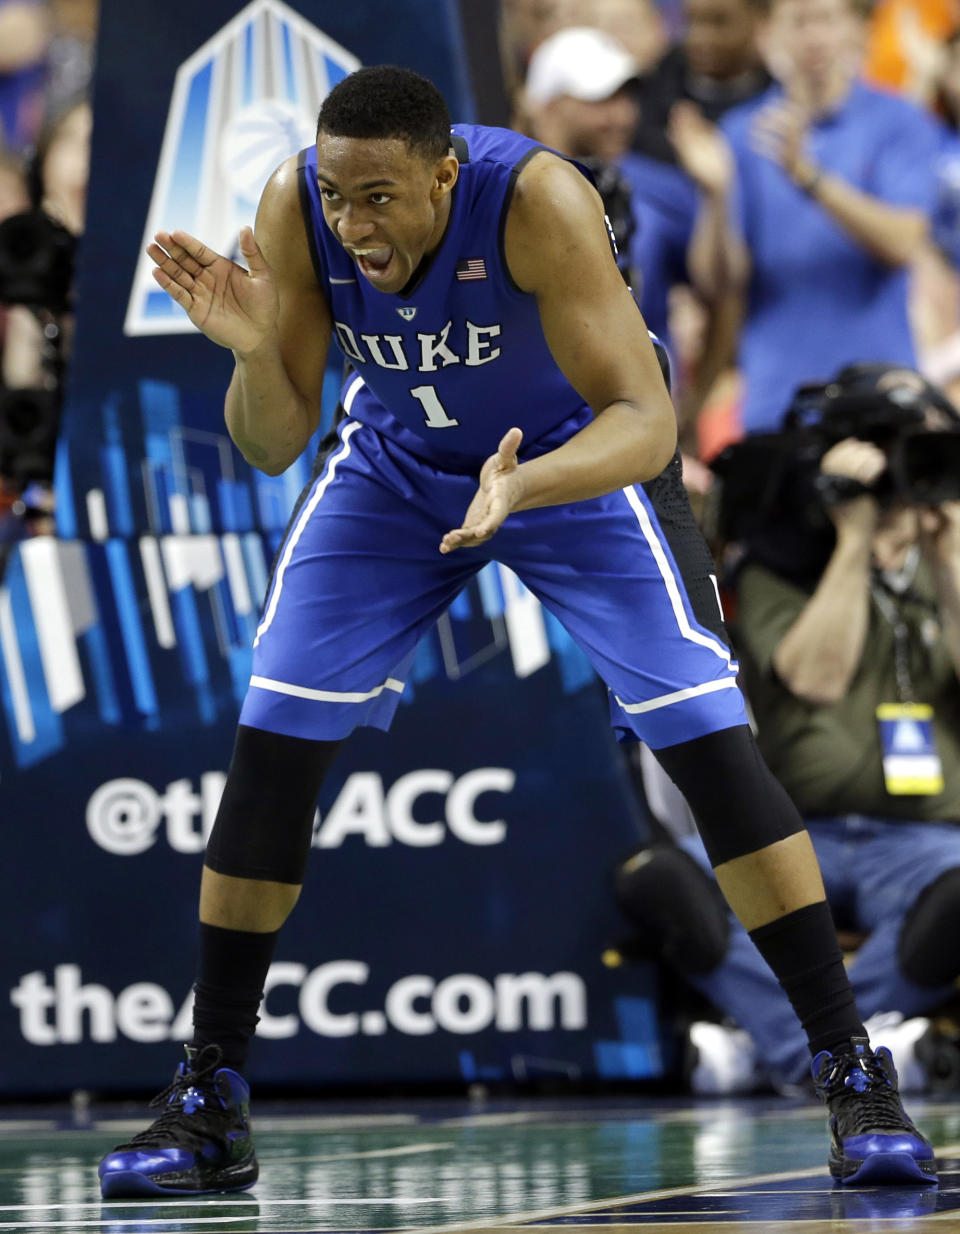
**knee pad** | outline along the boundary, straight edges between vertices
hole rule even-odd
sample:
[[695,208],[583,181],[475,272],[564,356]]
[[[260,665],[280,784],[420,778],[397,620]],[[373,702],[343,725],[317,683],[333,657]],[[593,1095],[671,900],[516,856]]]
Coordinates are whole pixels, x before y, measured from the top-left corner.
[[960,953],[956,941],[960,933],[960,867],[947,871],[924,889],[908,913],[901,931],[898,949],[898,958],[901,970],[909,980],[920,986],[935,987],[947,984],[960,976]]
[[740,725],[653,752],[667,773],[687,799],[713,866],[750,854],[804,830],[804,824],[794,803],[763,760],[748,726]]
[[229,876],[300,885],[303,881],[310,846],[319,787],[342,743],[318,741],[267,732],[247,726],[238,726],[232,759],[218,813],[206,848],[205,865],[216,872]]
[[661,957],[682,973],[697,975],[708,973],[718,965],[726,953],[730,930],[729,912],[717,884],[686,852],[671,845],[656,845],[638,851],[620,864],[614,872],[614,894],[621,912],[640,933],[644,950]]

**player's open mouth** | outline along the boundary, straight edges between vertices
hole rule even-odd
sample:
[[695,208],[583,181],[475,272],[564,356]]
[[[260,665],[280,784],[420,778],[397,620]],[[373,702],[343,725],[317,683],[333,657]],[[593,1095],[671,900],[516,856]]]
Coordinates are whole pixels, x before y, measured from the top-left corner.
[[365,277],[375,283],[383,281],[388,278],[393,261],[395,250],[391,247],[387,246],[374,249],[350,249],[351,254]]

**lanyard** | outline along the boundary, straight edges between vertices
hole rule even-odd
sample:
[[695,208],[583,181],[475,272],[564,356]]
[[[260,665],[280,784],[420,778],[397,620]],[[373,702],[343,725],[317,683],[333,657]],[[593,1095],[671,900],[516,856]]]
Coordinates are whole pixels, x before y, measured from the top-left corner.
[[884,588],[877,578],[873,577],[870,584],[871,595],[879,612],[891,627],[894,641],[894,664],[898,701],[904,703],[915,701],[912,681],[909,665],[910,631],[901,613],[900,608],[888,590]]

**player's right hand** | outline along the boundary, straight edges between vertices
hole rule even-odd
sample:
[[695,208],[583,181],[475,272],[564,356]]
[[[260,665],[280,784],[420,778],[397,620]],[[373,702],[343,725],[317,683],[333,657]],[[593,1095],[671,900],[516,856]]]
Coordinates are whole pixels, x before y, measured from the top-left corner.
[[253,352],[276,328],[279,303],[273,275],[249,227],[243,227],[239,234],[239,246],[249,271],[212,250],[201,241],[183,231],[158,232],[146,251],[155,264],[153,276],[162,289],[186,311],[191,321],[213,342],[242,354]]

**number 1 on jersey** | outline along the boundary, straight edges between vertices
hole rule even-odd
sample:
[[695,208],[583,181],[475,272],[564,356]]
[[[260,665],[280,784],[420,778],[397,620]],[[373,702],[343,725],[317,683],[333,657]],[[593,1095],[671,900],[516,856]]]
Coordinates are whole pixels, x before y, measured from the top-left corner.
[[411,395],[419,401],[424,411],[426,426],[433,428],[442,428],[459,426],[459,420],[449,417],[440,400],[435,386],[429,385],[423,385],[410,389]]

